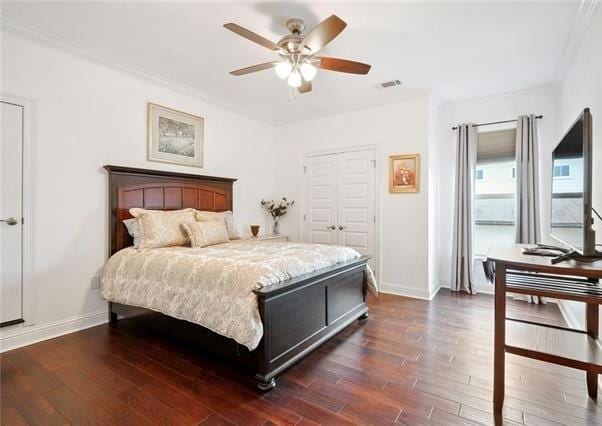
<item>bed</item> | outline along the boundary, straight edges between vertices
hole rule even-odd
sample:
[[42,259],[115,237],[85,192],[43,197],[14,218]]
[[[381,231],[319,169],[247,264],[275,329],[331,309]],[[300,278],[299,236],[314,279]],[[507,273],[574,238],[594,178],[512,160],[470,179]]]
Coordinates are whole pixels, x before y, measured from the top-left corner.
[[[367,256],[362,256],[282,281],[272,285],[254,289],[262,332],[256,347],[252,350],[233,339],[214,332],[200,325],[153,310],[123,303],[109,302],[109,321],[112,326],[118,326],[119,320],[126,318],[199,347],[232,362],[243,365],[253,372],[257,387],[264,392],[276,386],[276,376],[357,319],[365,320],[368,316],[366,297],[368,287]],[[109,180],[109,255],[131,251],[132,241],[122,221],[131,218],[129,210],[134,207],[159,210],[176,210],[184,208],[218,212],[232,209],[233,179],[107,165]],[[241,241],[235,248],[247,250]]]

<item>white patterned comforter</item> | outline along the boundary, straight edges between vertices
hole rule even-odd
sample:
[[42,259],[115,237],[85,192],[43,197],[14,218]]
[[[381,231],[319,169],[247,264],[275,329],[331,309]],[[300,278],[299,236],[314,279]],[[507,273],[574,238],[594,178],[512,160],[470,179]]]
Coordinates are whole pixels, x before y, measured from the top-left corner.
[[[114,302],[146,308],[201,325],[219,334],[233,339],[251,350],[257,347],[263,334],[263,330],[254,290],[340,263],[359,258],[360,254],[351,248],[335,246],[293,243],[262,243],[239,241],[203,248],[175,247],[138,250],[132,247],[121,250],[110,258],[104,268],[101,284],[103,297]],[[375,295],[378,291],[373,273],[368,266],[368,287]]]

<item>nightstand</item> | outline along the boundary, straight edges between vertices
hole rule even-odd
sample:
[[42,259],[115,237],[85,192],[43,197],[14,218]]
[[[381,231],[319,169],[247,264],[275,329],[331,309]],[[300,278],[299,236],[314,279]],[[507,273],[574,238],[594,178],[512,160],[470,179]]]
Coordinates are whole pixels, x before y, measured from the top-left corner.
[[249,237],[248,240],[260,242],[288,242],[288,236],[280,234],[276,235],[277,234],[262,234],[264,235],[260,235],[257,237]]

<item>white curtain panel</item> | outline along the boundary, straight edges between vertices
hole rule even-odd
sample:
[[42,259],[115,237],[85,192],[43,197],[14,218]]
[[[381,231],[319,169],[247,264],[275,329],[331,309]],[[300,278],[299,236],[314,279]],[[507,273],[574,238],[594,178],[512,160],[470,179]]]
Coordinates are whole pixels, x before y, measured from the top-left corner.
[[[540,240],[539,184],[539,169],[537,120],[534,115],[523,115],[518,118],[516,137],[516,182],[517,186],[516,209],[516,230],[515,239],[516,243],[535,244]],[[515,295],[513,299],[526,301],[530,303],[545,304],[546,300],[542,297],[523,295]]]
[[461,124],[456,131],[456,163],[453,231],[452,270],[451,287],[452,291],[476,294],[472,270],[472,240],[474,185],[474,172],[476,164],[477,130],[473,124]]

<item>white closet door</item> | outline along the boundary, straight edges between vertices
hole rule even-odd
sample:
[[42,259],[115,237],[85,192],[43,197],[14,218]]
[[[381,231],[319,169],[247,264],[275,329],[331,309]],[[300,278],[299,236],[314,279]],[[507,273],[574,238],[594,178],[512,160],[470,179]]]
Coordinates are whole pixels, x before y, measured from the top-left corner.
[[339,245],[347,246],[353,248],[363,255],[369,255],[374,256],[370,263],[374,263],[375,248],[375,152],[371,150],[339,153],[338,179],[339,183],[338,212],[338,223],[337,228]]
[[0,278],[0,324],[7,325],[22,320],[22,191],[23,107],[4,102],[0,102],[2,110],[0,117],[1,136],[0,147]]
[[338,236],[337,227],[337,180],[338,176],[337,171],[338,155],[325,155],[314,157],[307,157],[305,163],[305,211],[304,242],[336,245]]

